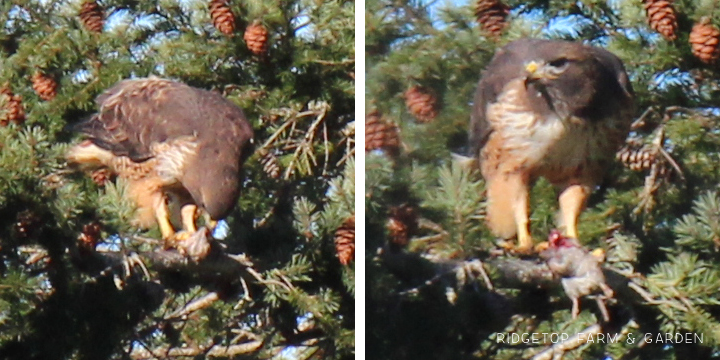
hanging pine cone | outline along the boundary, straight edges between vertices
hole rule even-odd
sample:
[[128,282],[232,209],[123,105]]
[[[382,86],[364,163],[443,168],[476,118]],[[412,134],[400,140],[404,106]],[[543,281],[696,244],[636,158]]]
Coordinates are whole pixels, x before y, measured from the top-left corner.
[[25,119],[25,114],[21,96],[13,94],[11,90],[7,87],[2,87],[0,90],[0,126],[6,126],[11,122],[17,124],[22,124]]
[[79,17],[84,26],[90,31],[98,33],[102,33],[104,22],[104,11],[95,0],[90,0],[83,3],[79,13]]
[[94,170],[91,174],[91,178],[94,183],[101,187],[105,186],[108,181],[111,181],[112,177],[112,175],[109,169],[105,168],[101,168],[101,169]]
[[84,225],[82,232],[78,238],[78,243],[80,247],[86,250],[94,250],[97,245],[101,239],[101,225],[97,222],[91,222],[91,223]]
[[652,166],[657,160],[657,151],[650,146],[638,146],[634,144],[627,144],[616,153],[616,158],[622,162],[627,167],[634,171],[639,171],[650,170]]
[[54,99],[57,94],[57,82],[51,77],[44,74],[40,72],[36,72],[32,77],[32,86],[35,91],[42,100],[49,101]]
[[235,17],[226,0],[211,0],[209,6],[211,18],[214,26],[222,33],[226,35],[231,35],[235,30]]
[[720,57],[720,30],[711,23],[709,18],[705,17],[693,26],[692,30],[689,37],[689,41],[692,47],[692,53],[703,62],[707,64],[714,64]]
[[244,35],[244,39],[249,50],[254,54],[260,56],[265,54],[267,50],[268,37],[269,35],[268,30],[259,22],[261,21],[256,20],[250,25],[246,29]]
[[486,32],[495,37],[501,36],[503,31],[507,25],[506,19],[509,13],[509,7],[500,0],[477,0],[475,7],[475,14],[478,22]]
[[396,124],[387,122],[382,117],[382,116],[378,110],[374,110],[366,115],[365,124],[366,133],[365,140],[365,148],[366,152],[380,149],[385,151],[391,155],[395,155],[399,152],[400,146],[399,132]]
[[276,179],[280,177],[281,169],[279,165],[279,162],[276,156],[270,152],[264,151],[261,153],[261,157],[260,161],[266,174],[271,178]]
[[416,233],[418,226],[418,221],[416,212],[414,208],[406,204],[404,204],[390,209],[390,216],[387,225],[389,235],[389,239],[391,243],[400,247],[405,247],[409,243],[409,239]]
[[336,230],[334,241],[337,255],[341,264],[343,265],[347,265],[354,260],[355,254],[355,219],[354,215],[344,221],[342,225]]
[[34,236],[38,229],[40,224],[40,218],[34,213],[28,210],[26,210],[17,214],[14,229],[18,237],[24,239]]
[[676,12],[672,5],[672,0],[644,0],[644,6],[650,27],[664,36],[667,40],[675,40],[677,37],[676,33],[678,26],[676,16]]
[[408,108],[411,113],[418,121],[418,122],[425,123],[432,121],[437,115],[437,98],[429,89],[419,86],[413,86],[404,93],[407,108]]

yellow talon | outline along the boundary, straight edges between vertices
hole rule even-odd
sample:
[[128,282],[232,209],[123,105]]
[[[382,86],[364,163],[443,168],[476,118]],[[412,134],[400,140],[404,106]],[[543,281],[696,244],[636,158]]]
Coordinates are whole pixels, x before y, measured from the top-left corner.
[[605,254],[606,256],[604,249],[600,248],[597,248],[591,252],[591,255],[598,259],[599,261],[604,262],[605,260]]
[[547,241],[544,241],[537,244],[534,249],[536,253],[540,253],[548,249],[550,245]]

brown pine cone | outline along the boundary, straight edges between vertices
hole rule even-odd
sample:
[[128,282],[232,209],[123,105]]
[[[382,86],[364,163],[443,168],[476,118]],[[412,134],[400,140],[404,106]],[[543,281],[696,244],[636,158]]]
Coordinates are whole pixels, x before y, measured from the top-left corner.
[[21,96],[13,94],[9,87],[5,86],[5,87],[0,88],[0,126],[6,126],[11,122],[19,125],[23,123],[25,119],[25,114]]
[[279,162],[276,156],[272,152],[262,151],[260,162],[263,167],[263,169],[268,176],[274,179],[280,178],[281,169],[279,165]]
[[40,72],[36,72],[32,77],[32,86],[35,91],[42,100],[49,101],[54,99],[57,94],[57,82],[51,77],[44,74]]
[[405,247],[409,243],[409,239],[417,232],[418,224],[417,214],[414,208],[406,204],[404,204],[390,209],[390,216],[387,225],[389,235],[389,239],[391,243],[400,247]]
[[366,131],[365,140],[365,148],[366,152],[380,149],[385,151],[391,155],[395,155],[399,152],[400,146],[399,132],[396,124],[387,122],[382,117],[382,116],[378,110],[374,110],[366,115],[365,124]]
[[267,47],[269,34],[267,29],[265,27],[260,21],[256,20],[250,25],[246,29],[243,37],[249,50],[254,54],[260,56],[264,55],[267,51]]
[[437,115],[437,99],[434,93],[430,90],[424,87],[418,86],[412,86],[404,93],[407,108],[420,123],[426,123],[432,121]]
[[500,0],[477,0],[474,11],[478,22],[486,32],[495,37],[501,36],[503,31],[507,25],[506,19],[509,13],[509,7]]
[[210,14],[213,24],[220,32],[226,35],[230,35],[234,33],[235,29],[235,17],[226,0],[211,0],[209,6]]
[[354,215],[344,221],[342,225],[336,230],[334,241],[337,255],[339,260],[342,265],[347,265],[354,260],[355,254],[355,219]]
[[91,178],[96,185],[101,186],[105,186],[107,182],[111,181],[112,177],[112,174],[109,169],[105,168],[101,168],[101,169],[94,170],[91,174]]
[[689,42],[691,43],[693,56],[694,55],[704,63],[709,64],[714,64],[720,57],[720,30],[711,23],[709,18],[705,17],[693,26],[692,30],[689,37]]
[[26,210],[21,212],[16,215],[16,222],[14,226],[14,229],[18,237],[23,239],[31,237],[36,234],[40,224],[40,218],[34,213],[28,210]]
[[80,247],[86,250],[94,250],[97,245],[100,241],[101,235],[101,225],[97,222],[91,222],[91,223],[84,225],[82,232],[78,238],[78,243]]
[[676,12],[672,5],[672,0],[644,0],[644,6],[650,27],[664,36],[667,40],[675,40],[677,37],[678,24],[677,23]]
[[93,32],[100,33],[102,32],[104,23],[104,11],[95,0],[90,0],[83,3],[79,13],[79,17],[81,21],[88,30]]
[[627,144],[616,153],[616,158],[622,162],[627,167],[634,171],[642,171],[651,169],[652,165],[657,161],[657,152],[651,147],[646,145],[644,146],[639,146],[632,144]]

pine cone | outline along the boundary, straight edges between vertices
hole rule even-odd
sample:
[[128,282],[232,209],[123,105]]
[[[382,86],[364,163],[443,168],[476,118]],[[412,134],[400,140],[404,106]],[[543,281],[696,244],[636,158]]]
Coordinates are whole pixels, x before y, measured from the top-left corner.
[[404,204],[390,209],[390,217],[387,223],[387,226],[391,243],[400,247],[405,247],[409,243],[409,239],[416,233],[418,226],[417,214],[414,207]]
[[105,168],[101,168],[96,170],[91,173],[91,178],[96,185],[101,186],[101,187],[106,185],[106,183],[112,179],[112,174],[109,169]]
[[676,33],[678,28],[675,9],[673,8],[671,0],[645,0],[644,6],[650,27],[664,36],[667,40],[675,40],[677,37]]
[[475,7],[475,14],[478,22],[486,32],[495,37],[500,37],[507,24],[506,19],[509,13],[509,7],[500,0],[477,0]]
[[342,265],[347,265],[354,260],[355,254],[355,219],[354,215],[344,221],[344,223],[336,230],[334,239],[336,251],[339,260]]
[[83,3],[79,13],[79,17],[81,21],[88,30],[93,32],[100,33],[102,32],[104,23],[104,11],[95,0],[90,0]]
[[21,96],[13,94],[11,90],[7,87],[2,87],[0,90],[0,126],[6,126],[11,122],[19,125],[23,123],[25,119],[25,114]]
[[616,158],[622,162],[627,167],[634,171],[640,171],[649,170],[656,161],[657,151],[651,147],[646,145],[644,146],[640,146],[633,144],[628,144],[616,153]]
[[260,161],[263,167],[263,169],[270,178],[276,179],[280,177],[281,169],[277,158],[272,152],[263,151],[261,155]]
[[711,23],[709,18],[703,18],[697,23],[693,27],[689,37],[689,41],[692,47],[692,53],[705,64],[714,64],[720,57],[720,30]]
[[210,13],[211,18],[214,26],[222,33],[226,35],[231,35],[235,30],[235,17],[226,0],[211,0],[209,5]]
[[432,121],[437,115],[437,101],[436,97],[429,89],[418,86],[413,86],[404,93],[406,105],[411,113],[419,122],[424,123]]
[[269,36],[268,30],[259,22],[261,21],[256,20],[250,25],[246,29],[244,35],[244,39],[249,50],[254,54],[260,56],[264,55],[267,51],[268,36]]
[[52,78],[40,72],[36,72],[32,77],[32,83],[33,88],[40,98],[47,101],[54,99],[57,94],[57,82]]
[[33,236],[37,231],[39,227],[40,219],[36,214],[28,210],[26,210],[17,214],[14,229],[18,237],[25,239]]
[[374,110],[366,115],[365,124],[366,131],[365,142],[365,152],[380,149],[385,151],[392,155],[397,155],[400,148],[400,142],[398,128],[396,124],[387,122],[382,118],[382,116],[378,110]]
[[97,222],[91,222],[91,223],[84,225],[82,232],[78,238],[79,247],[85,250],[94,250],[97,245],[100,241],[101,235],[101,225]]

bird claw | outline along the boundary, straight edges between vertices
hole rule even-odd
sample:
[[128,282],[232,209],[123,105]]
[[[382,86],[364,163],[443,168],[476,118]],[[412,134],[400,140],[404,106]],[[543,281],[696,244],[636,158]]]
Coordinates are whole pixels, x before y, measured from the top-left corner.
[[534,251],[537,253],[540,253],[548,249],[550,246],[549,242],[545,241],[539,243],[534,247]]
[[182,243],[188,240],[194,233],[184,230],[179,231],[175,232],[168,237],[164,239],[165,243],[165,249],[169,249],[176,248]]
[[191,258],[192,260],[197,261],[204,259],[209,254],[211,247],[210,242],[212,238],[210,231],[207,227],[201,227],[197,232],[192,233],[184,231],[179,235],[179,239],[175,242],[174,247],[182,254]]
[[510,241],[504,240],[500,240],[497,244],[500,248],[509,253],[520,255],[528,255],[533,254],[534,250],[531,243],[528,245],[524,244],[520,244],[516,245],[516,244]]

